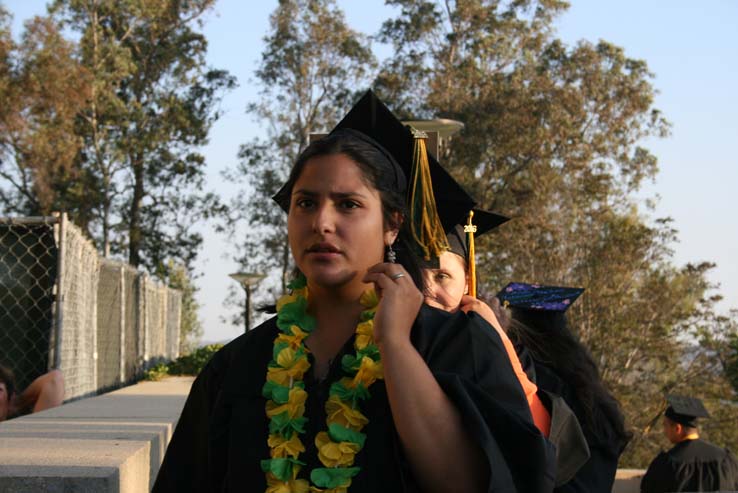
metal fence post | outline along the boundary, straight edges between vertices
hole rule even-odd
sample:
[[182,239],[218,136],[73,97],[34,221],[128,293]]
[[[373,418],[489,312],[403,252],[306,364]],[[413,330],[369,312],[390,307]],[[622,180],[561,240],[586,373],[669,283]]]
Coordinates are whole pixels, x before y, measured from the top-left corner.
[[120,280],[119,284],[120,288],[120,322],[119,326],[120,330],[119,377],[119,382],[124,383],[126,379],[125,377],[126,345],[126,297],[125,293],[126,289],[125,280],[125,269],[123,265],[121,265],[119,270],[120,274]]
[[149,333],[150,329],[148,309],[148,292],[149,288],[148,283],[148,277],[144,272],[141,276],[141,304],[143,327],[143,359],[144,369],[147,368],[150,355],[150,335]]
[[64,260],[65,246],[65,239],[67,214],[63,211],[59,216],[59,225],[58,229],[59,233],[57,269],[57,277],[56,281],[57,287],[56,299],[55,334],[54,360],[53,369],[60,369],[62,364],[63,319],[64,295],[64,272],[65,264]]

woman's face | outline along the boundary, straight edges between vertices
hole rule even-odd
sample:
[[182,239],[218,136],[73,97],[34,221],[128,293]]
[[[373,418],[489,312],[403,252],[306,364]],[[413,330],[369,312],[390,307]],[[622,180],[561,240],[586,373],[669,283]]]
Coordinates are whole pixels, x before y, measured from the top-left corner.
[[425,304],[451,312],[458,310],[462,297],[467,291],[467,276],[465,262],[462,257],[451,252],[443,252],[439,258],[439,269],[423,269],[426,288],[424,292]]
[[300,175],[293,186],[288,221],[288,232],[290,247],[297,266],[305,275],[309,282],[325,287],[334,288],[352,284],[366,288],[361,281],[368,268],[383,261],[385,245],[394,241],[397,231],[385,231],[380,195],[378,191],[369,185],[358,165],[350,158],[343,154],[312,157],[304,166]]

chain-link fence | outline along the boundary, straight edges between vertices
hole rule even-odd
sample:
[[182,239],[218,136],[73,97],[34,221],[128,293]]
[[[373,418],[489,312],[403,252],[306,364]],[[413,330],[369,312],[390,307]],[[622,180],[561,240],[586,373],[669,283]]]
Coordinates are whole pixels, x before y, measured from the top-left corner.
[[126,264],[99,258],[95,249],[78,228],[61,217],[0,219],[0,363],[15,370],[19,388],[24,388],[35,378],[51,368],[60,368],[65,376],[66,399],[87,395],[131,381],[147,366],[163,359],[172,359],[178,357],[181,301],[181,293],[158,283]]
[[55,285],[57,277],[58,251],[54,235],[55,218],[29,218],[24,220],[0,219],[0,363],[15,370],[18,387],[23,389],[37,376],[47,371],[50,364],[49,352],[54,313]]

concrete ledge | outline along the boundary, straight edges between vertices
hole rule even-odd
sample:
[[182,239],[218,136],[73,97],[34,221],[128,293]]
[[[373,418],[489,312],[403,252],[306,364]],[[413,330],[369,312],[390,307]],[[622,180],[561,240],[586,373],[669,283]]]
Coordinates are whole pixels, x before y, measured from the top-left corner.
[[189,377],[173,377],[157,382],[144,382],[100,396],[77,401],[46,411],[0,423],[0,493],[33,491],[66,492],[145,492],[152,486],[193,379]]
[[[189,377],[173,377],[157,382],[144,382],[103,395],[73,402],[51,410],[0,423],[0,493],[28,493],[41,491],[54,493],[87,492],[136,493],[150,490],[193,380]],[[641,479],[646,470],[618,469],[612,493],[638,493]]]
[[3,437],[0,445],[0,492],[36,492],[40,491],[79,492],[141,492],[149,489],[149,443],[139,441],[61,440],[42,438],[9,438]]
[[646,471],[645,469],[618,469],[617,471],[612,493],[640,493],[640,483]]

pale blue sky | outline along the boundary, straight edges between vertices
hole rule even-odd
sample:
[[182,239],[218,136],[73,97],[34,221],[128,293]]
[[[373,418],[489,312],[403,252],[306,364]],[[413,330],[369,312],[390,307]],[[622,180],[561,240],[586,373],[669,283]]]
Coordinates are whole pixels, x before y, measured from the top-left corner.
[[[656,104],[673,124],[672,137],[645,143],[659,158],[660,171],[655,183],[646,186],[642,196],[660,196],[656,217],[672,216],[681,241],[675,245],[675,260],[678,265],[705,260],[718,263],[710,279],[723,285],[720,290],[725,299],[720,308],[738,307],[738,161],[738,28],[738,3],[732,0],[678,1],[594,1],[574,0],[570,9],[558,22],[559,35],[568,45],[582,39],[594,42],[603,39],[623,47],[629,57],[645,59],[655,76],[654,85],[659,91]],[[225,115],[213,128],[210,145],[205,149],[210,186],[227,197],[234,193],[233,186],[221,180],[220,171],[235,165],[238,146],[256,135],[263,135],[263,130],[244,113],[245,104],[256,99],[256,88],[249,81],[259,60],[269,15],[277,1],[245,2],[241,0],[219,0],[204,29],[210,43],[209,62],[215,67],[227,69],[238,78],[240,86],[223,100]],[[206,243],[199,266],[204,275],[198,280],[206,340],[222,340],[238,336],[240,329],[220,322],[230,279],[226,276],[238,267],[225,257],[229,248],[221,237],[207,230]],[[381,0],[340,0],[349,22],[355,29],[374,34],[390,11]],[[11,0],[4,3],[15,16],[14,32],[19,34],[21,21],[44,10],[44,0]],[[379,56],[387,53],[387,47],[377,46]]]

